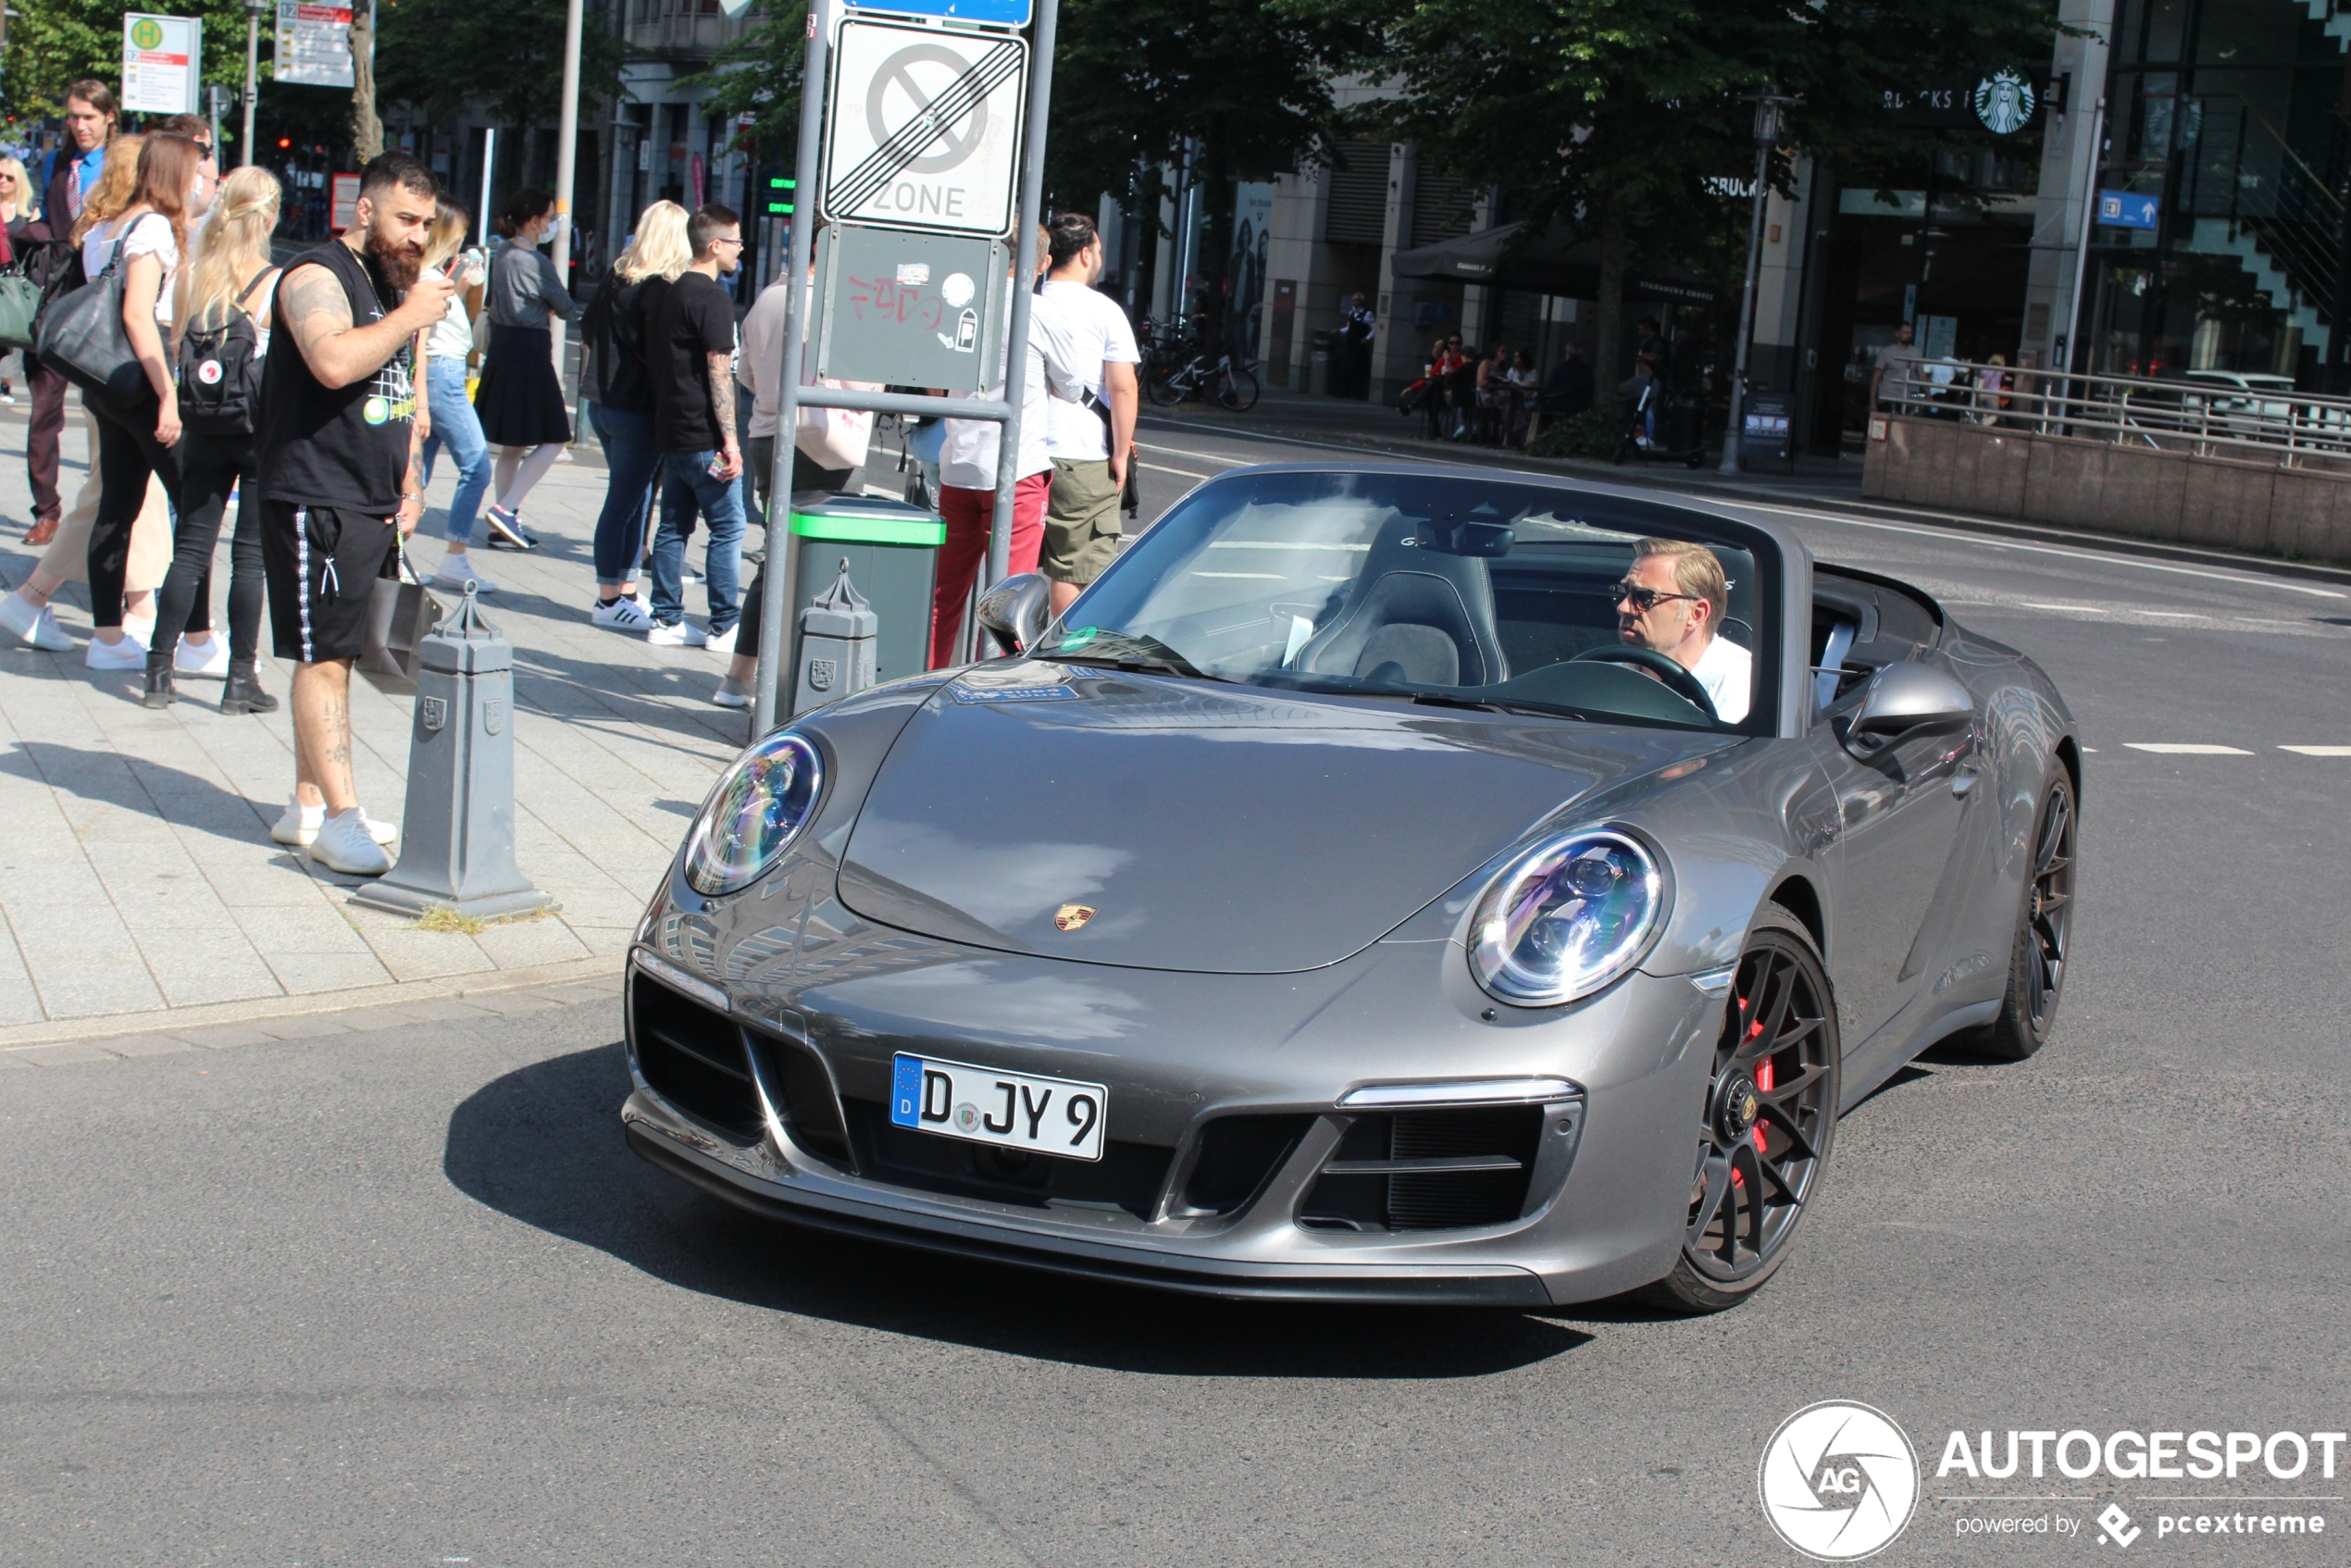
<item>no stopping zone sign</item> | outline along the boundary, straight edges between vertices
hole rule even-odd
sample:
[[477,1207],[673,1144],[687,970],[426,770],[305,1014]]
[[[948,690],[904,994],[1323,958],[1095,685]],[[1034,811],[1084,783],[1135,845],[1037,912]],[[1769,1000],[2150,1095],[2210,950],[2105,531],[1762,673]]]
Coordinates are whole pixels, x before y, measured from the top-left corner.
[[1017,174],[1027,77],[1027,43],[1017,37],[852,21],[843,23],[835,57],[821,209],[827,220],[989,237],[1010,235],[1016,213]]

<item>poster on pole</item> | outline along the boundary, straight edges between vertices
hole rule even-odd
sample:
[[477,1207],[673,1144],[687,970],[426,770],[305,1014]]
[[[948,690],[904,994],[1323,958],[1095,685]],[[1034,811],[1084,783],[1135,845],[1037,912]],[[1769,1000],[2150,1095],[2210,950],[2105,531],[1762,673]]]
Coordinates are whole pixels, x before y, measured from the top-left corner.
[[324,3],[320,0],[278,0],[274,81],[283,83],[353,88],[355,84],[348,37],[354,13],[350,5]]
[[1013,233],[1017,203],[1019,156],[1026,95],[1028,44],[1016,37],[851,20],[842,25],[834,61],[821,209],[827,220],[1001,239]]
[[122,108],[138,113],[170,114],[199,112],[202,21],[196,19],[132,12],[124,14],[122,39]]

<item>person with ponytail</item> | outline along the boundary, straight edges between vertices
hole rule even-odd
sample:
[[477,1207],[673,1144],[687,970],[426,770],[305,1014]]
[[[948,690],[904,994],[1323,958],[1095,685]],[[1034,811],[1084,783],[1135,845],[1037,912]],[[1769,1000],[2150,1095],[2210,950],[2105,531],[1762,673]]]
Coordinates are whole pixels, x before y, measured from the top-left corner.
[[519,512],[524,499],[573,438],[566,404],[554,362],[550,316],[577,321],[582,311],[565,288],[552,262],[537,249],[552,232],[556,220],[554,197],[542,189],[524,188],[510,197],[496,226],[505,242],[491,262],[487,309],[492,330],[474,404],[486,440],[502,447],[495,467],[495,495],[485,515],[493,548],[529,549],[533,542],[520,524]]
[[[175,701],[174,670],[226,677],[220,711],[225,714],[267,713],[280,704],[259,686],[256,648],[266,593],[253,426],[242,432],[186,427],[180,441],[180,480],[173,559],[159,595],[157,621],[147,657],[144,702],[155,708]],[[249,165],[224,179],[208,219],[199,231],[194,265],[183,275],[177,316],[180,341],[192,331],[217,331],[241,314],[252,325],[257,362],[267,356],[270,338],[272,284],[278,270],[271,261],[270,240],[279,218],[282,190],[275,174]],[[242,496],[232,540],[227,647],[211,631],[211,571],[231,487]],[[194,662],[179,655],[183,630],[204,648]]]

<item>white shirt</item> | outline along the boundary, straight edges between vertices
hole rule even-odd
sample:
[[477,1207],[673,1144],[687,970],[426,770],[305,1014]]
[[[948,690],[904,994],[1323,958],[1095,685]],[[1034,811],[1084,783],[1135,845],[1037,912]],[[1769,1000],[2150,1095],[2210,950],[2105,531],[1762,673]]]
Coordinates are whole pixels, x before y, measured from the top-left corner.
[[1720,720],[1730,725],[1741,722],[1748,715],[1751,700],[1751,653],[1722,636],[1712,637],[1690,672],[1707,691]]
[[[1045,354],[1064,367],[1106,404],[1104,367],[1108,363],[1138,364],[1140,357],[1131,325],[1116,302],[1087,284],[1066,280],[1046,282],[1033,306],[1031,330]],[[1049,403],[1048,448],[1052,458],[1075,461],[1102,461],[1109,455],[1103,418],[1083,403],[1054,398]]]
[[469,259],[456,277],[462,287],[450,297],[442,319],[435,325],[429,335],[427,348],[428,359],[453,358],[462,360],[469,356],[473,348],[473,320],[466,303],[466,290],[481,286],[487,280],[487,267],[477,253],[466,253]]
[[[133,224],[122,245],[119,262],[126,272],[132,257],[150,253],[159,256],[163,269],[155,307],[155,320],[168,325],[173,321],[174,281],[180,257],[169,220],[158,213],[143,214]],[[113,253],[118,221],[95,226],[83,239],[82,249],[85,276],[93,281],[100,276]]]
[[[942,448],[940,482],[945,486],[994,492],[1001,428],[995,420],[947,419]],[[1019,458],[1016,479],[1051,469],[1049,438],[1050,417],[1046,363],[1033,329],[1024,374]],[[1010,353],[1006,342],[1004,358],[1000,358],[997,381],[970,395],[976,400],[992,400],[1004,394],[1002,373]],[[1005,290],[1009,315],[1010,280]]]

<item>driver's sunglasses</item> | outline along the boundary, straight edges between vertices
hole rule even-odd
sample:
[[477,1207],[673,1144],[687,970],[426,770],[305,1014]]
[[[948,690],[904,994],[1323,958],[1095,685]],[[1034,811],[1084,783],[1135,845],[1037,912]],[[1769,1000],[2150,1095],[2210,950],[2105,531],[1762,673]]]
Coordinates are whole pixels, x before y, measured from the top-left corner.
[[1677,600],[1698,601],[1698,596],[1663,591],[1640,586],[1628,582],[1620,582],[1614,586],[1614,603],[1630,602],[1638,612],[1645,614],[1654,609],[1659,604]]

